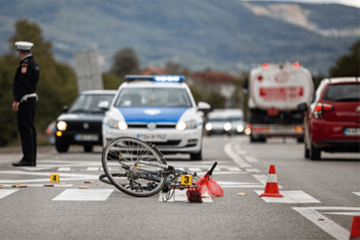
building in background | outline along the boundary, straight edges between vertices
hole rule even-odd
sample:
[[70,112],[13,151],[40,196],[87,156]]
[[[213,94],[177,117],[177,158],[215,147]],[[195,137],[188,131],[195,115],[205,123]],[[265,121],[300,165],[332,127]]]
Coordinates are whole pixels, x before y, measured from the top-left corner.
[[77,52],[75,55],[75,69],[77,77],[77,81],[78,89],[79,93],[86,90],[103,89],[103,85],[102,76],[98,66],[98,58],[96,50],[89,50],[87,51]]

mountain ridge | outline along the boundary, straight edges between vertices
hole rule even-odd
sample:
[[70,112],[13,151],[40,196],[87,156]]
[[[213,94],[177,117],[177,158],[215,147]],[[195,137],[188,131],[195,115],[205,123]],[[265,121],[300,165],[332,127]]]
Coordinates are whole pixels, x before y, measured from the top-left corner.
[[[10,1],[2,0],[0,4],[0,41],[5,42],[13,34],[15,20],[27,18],[30,22],[37,22],[42,29],[45,39],[54,42],[53,53],[58,60],[74,64],[74,54],[78,51],[94,49],[98,51],[100,68],[104,71],[108,70],[112,63],[113,54],[118,50],[127,47],[133,48],[138,56],[142,67],[151,65],[161,67],[169,60],[180,64],[194,71],[198,71],[208,68],[220,71],[233,72],[245,71],[262,62],[287,62],[299,61],[314,74],[327,74],[328,69],[334,64],[339,55],[346,54],[352,43],[359,39],[359,9],[335,4],[321,5],[317,4],[266,2],[216,1],[204,0],[192,1],[188,0],[178,1],[99,1],[90,0],[70,1]],[[10,51],[8,44],[0,44],[0,54]]]

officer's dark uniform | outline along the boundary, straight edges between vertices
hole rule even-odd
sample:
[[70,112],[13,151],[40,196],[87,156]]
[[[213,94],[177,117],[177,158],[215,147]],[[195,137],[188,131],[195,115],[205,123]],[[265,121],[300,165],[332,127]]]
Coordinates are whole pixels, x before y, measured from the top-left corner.
[[24,155],[19,163],[13,163],[13,166],[21,166],[23,165],[36,166],[36,151],[37,139],[35,125],[35,112],[37,105],[37,97],[35,94],[39,79],[39,67],[36,62],[33,56],[31,55],[25,57],[20,63],[19,67],[17,68],[13,82],[13,96],[15,102],[20,102],[19,109],[17,113],[18,128],[20,133],[23,155]]

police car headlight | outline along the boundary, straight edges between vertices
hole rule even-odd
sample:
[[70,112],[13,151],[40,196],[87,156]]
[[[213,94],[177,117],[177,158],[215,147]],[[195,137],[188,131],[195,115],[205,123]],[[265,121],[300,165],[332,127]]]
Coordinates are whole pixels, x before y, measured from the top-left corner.
[[224,124],[224,130],[226,131],[230,131],[232,127],[231,123],[229,122],[228,122]]
[[180,131],[182,131],[188,129],[195,129],[197,125],[195,120],[192,120],[188,121],[179,121],[176,126],[176,129]]
[[238,133],[239,132],[243,132],[244,128],[242,125],[238,125],[237,128]]
[[125,121],[119,121],[111,119],[110,121],[109,119],[108,126],[111,128],[122,130],[126,130],[128,127],[128,126]]
[[120,130],[124,130],[128,129],[128,126],[125,121],[119,121],[118,124],[118,129]]
[[213,127],[214,126],[210,123],[208,123],[205,125],[205,129],[208,131],[211,131]]
[[59,121],[56,126],[57,126],[57,129],[61,131],[65,131],[67,127],[67,123],[64,121]]

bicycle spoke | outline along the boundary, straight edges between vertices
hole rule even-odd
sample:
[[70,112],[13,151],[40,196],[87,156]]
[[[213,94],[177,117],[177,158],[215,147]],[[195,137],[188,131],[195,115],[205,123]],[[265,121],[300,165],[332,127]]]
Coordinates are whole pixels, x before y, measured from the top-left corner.
[[[112,184],[120,190],[130,195],[142,197],[152,196],[162,189],[165,183],[165,179],[159,172],[163,171],[162,167],[167,166],[164,159],[153,147],[142,141],[134,138],[126,137],[121,137],[110,142],[103,150],[102,161],[103,167],[106,175]],[[145,164],[151,162],[155,164]]]

